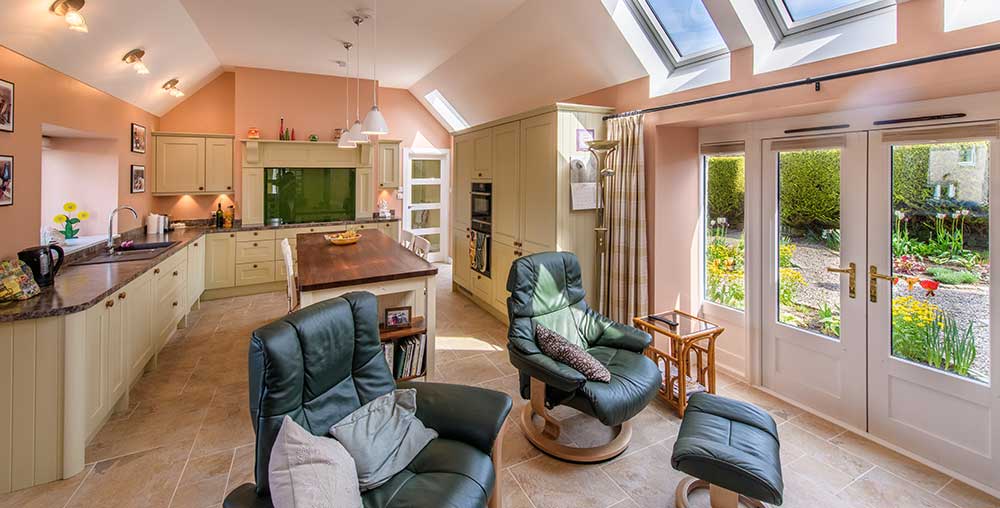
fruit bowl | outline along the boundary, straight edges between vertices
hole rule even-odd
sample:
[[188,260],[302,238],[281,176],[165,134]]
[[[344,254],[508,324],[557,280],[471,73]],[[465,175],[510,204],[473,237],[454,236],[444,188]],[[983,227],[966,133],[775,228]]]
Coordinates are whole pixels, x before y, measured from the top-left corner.
[[323,237],[332,244],[340,246],[356,244],[362,236],[358,233],[349,231],[349,232],[327,234]]

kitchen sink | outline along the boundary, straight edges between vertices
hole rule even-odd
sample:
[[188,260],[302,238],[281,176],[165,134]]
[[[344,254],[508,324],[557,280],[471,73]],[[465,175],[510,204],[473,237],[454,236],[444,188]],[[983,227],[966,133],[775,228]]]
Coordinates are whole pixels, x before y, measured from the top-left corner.
[[134,261],[151,259],[157,257],[164,251],[177,244],[177,241],[169,242],[137,243],[127,248],[117,248],[111,253],[103,252],[93,257],[76,262],[73,264],[80,265],[112,263]]

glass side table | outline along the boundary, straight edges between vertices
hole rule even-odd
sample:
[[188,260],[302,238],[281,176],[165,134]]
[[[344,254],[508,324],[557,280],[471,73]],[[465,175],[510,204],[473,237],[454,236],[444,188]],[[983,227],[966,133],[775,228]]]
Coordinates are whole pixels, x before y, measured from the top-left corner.
[[646,356],[653,360],[660,370],[663,377],[659,391],[659,397],[676,409],[682,418],[689,398],[694,393],[705,391],[716,394],[715,342],[725,329],[711,322],[679,310],[666,312],[633,318],[634,326],[653,335],[653,341],[645,351]]

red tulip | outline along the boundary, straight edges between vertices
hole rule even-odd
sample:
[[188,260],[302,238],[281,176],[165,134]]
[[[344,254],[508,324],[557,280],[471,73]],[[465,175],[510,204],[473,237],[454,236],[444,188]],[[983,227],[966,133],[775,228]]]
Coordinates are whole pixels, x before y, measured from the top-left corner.
[[939,282],[932,280],[921,280],[919,284],[923,289],[927,291],[927,296],[935,296],[935,292],[939,287]]

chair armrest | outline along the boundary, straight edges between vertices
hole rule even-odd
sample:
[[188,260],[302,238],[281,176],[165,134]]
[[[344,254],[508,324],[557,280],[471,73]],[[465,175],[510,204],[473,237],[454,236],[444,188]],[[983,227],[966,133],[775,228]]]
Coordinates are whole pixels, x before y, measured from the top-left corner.
[[227,494],[223,503],[223,508],[273,508],[272,500],[268,497],[259,497],[256,493],[255,485],[252,483],[246,483],[237,487]]
[[520,373],[542,381],[548,386],[564,392],[572,393],[582,387],[587,381],[586,377],[580,372],[541,353],[525,354],[510,346],[508,350],[511,363]]
[[640,353],[651,343],[652,339],[651,335],[636,328],[616,322],[612,322],[611,324],[597,340],[594,344],[595,345],[627,350],[638,353]]
[[397,389],[416,388],[417,407],[416,412],[417,418],[428,427],[437,431],[440,437],[460,441],[476,447],[487,455],[492,454],[493,445],[512,407],[512,399],[502,392],[480,388],[453,384],[418,382],[402,382],[397,385]]

